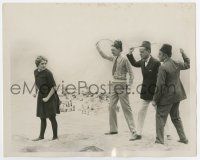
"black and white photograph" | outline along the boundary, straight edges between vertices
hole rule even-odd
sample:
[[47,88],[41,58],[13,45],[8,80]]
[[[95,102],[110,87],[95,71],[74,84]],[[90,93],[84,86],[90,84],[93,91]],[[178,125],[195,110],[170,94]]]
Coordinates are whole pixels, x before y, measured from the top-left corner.
[[197,135],[196,72],[196,3],[169,3],[163,2],[161,3],[2,3],[3,47],[3,122],[4,157],[11,157],[139,157],[180,157],[197,156]]

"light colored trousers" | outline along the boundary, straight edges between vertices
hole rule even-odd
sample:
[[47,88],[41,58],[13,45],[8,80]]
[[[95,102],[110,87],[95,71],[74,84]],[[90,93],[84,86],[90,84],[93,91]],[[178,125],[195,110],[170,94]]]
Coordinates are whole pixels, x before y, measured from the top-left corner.
[[118,100],[120,100],[121,106],[127,123],[130,131],[132,133],[136,131],[136,129],[133,117],[132,111],[129,100],[129,95],[126,91],[126,83],[119,83],[113,82],[111,86],[110,104],[109,105],[109,118],[110,128],[110,132],[118,132],[117,117],[117,111],[116,107],[117,107]]
[[[148,108],[149,105],[151,101],[149,100],[143,100],[142,98],[142,105],[138,113],[138,119],[137,134],[139,135],[143,134],[142,133],[143,128],[146,115]],[[170,135],[169,131],[169,127],[167,122],[165,126],[165,131],[166,135]],[[156,106],[155,109],[156,111]]]

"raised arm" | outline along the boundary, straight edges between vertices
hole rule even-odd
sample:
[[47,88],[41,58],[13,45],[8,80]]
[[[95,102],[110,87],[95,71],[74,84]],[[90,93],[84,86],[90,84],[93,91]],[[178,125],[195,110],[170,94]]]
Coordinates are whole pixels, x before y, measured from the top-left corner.
[[181,52],[182,56],[184,62],[179,62],[177,63],[180,68],[180,70],[185,70],[190,68],[190,60],[185,53],[183,49],[180,49],[180,54]]
[[114,57],[113,56],[109,56],[103,53],[103,52],[98,45],[98,42],[96,45],[97,50],[101,56],[103,58],[110,61],[113,61]]
[[131,65],[128,59],[126,59],[126,66],[129,76],[129,80],[128,84],[131,86],[133,83],[134,75],[132,70]]
[[134,51],[134,48],[132,48],[129,50],[129,54],[128,52],[127,57],[130,62],[132,66],[137,67],[141,67],[141,60],[137,61],[135,59],[133,56],[132,52]]

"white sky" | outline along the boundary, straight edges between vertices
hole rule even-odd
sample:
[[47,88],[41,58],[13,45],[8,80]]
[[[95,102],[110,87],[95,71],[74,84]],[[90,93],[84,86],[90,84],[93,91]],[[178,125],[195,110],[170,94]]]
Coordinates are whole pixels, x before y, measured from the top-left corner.
[[[110,78],[111,70],[112,65],[100,58],[94,46],[97,41],[102,38],[121,39],[124,43],[125,54],[129,47],[136,44],[140,44],[144,40],[148,40],[152,42],[169,43],[175,48],[173,58],[181,60],[178,50],[181,46],[191,58],[193,56],[192,63],[195,64],[195,5],[183,6],[168,5],[167,7],[161,4],[156,7],[152,5],[144,5],[138,4],[127,7],[113,6],[103,6],[96,8],[96,5],[85,5],[85,9],[77,7],[72,9],[71,6],[63,5],[55,5],[51,4],[45,5],[33,5],[29,4],[25,5],[18,4],[16,5],[4,6],[3,24],[4,44],[4,54],[8,54],[5,50],[11,54],[12,67],[11,72],[13,83],[18,83],[24,81],[34,82],[33,71],[35,68],[34,60],[37,55],[45,55],[49,60],[49,67],[53,72],[57,82],[63,80],[67,82],[80,80],[98,81],[103,81]],[[181,78],[187,93],[189,89],[189,80],[196,77],[189,78],[191,69],[181,73]],[[141,82],[141,74],[140,69],[133,68],[135,75],[136,82]],[[155,45],[151,54],[156,57],[159,47]],[[137,51],[136,58],[139,58]]]
[[[84,80],[92,82],[109,80],[111,76],[112,64],[102,59],[98,54],[95,47],[95,43],[100,39],[107,38],[114,40],[119,39],[123,41],[124,50],[123,54],[127,53],[128,49],[132,46],[140,44],[144,40],[148,40],[152,42],[163,43],[168,43],[172,44],[174,53],[173,58],[182,60],[178,49],[182,47],[190,57],[195,55],[195,6],[191,4],[190,5],[182,4],[177,5],[175,4],[138,4],[126,5],[114,4],[116,5],[90,4],[81,5],[57,4],[8,4],[3,7],[4,15],[4,46],[11,55],[11,74],[13,83],[20,83],[24,81],[34,82],[33,71],[35,67],[34,61],[37,55],[43,55],[47,57],[49,61],[48,66],[53,73],[58,84],[63,80],[67,83],[76,82],[79,80]],[[183,81],[188,89],[189,85],[189,70],[182,73]],[[140,82],[142,79],[140,69],[133,68],[136,82]],[[154,45],[152,48],[152,56],[157,57],[158,52],[160,45]],[[137,51],[135,53],[137,59],[139,59],[139,55]]]

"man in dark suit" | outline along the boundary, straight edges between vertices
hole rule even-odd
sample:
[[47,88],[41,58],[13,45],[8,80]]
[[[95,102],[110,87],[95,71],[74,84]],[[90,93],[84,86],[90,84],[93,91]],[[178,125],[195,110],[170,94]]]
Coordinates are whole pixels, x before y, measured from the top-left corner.
[[[131,48],[129,54],[127,54],[127,56],[132,66],[136,67],[140,67],[142,72],[143,78],[142,86],[140,94],[140,98],[142,99],[142,105],[139,111],[138,116],[138,122],[137,135],[138,133],[137,139],[141,139],[142,137],[141,135],[147,110],[150,103],[152,101],[155,90],[157,78],[157,75],[160,64],[160,62],[151,56],[151,43],[148,41],[143,41],[141,46],[140,47],[140,52],[141,60],[137,61],[134,59],[133,54],[134,48]],[[170,139],[170,136],[168,132],[167,135],[168,139]],[[168,131],[168,126],[166,126],[166,130]]]
[[168,44],[164,44],[161,48],[159,52],[159,56],[158,56],[160,61],[163,62],[159,69],[156,87],[156,90],[153,99],[152,103],[154,106],[157,105],[156,120],[156,133],[157,135],[155,144],[156,143],[164,144],[164,127],[169,113],[171,118],[171,119],[176,129],[180,139],[179,142],[187,144],[189,142],[188,141],[185,135],[181,119],[179,113],[179,107],[180,101],[186,99],[186,94],[181,81],[180,78],[180,70],[185,70],[190,68],[190,60],[186,55],[182,49],[179,50],[182,55],[184,62],[178,62],[171,59],[172,51],[172,46]]

